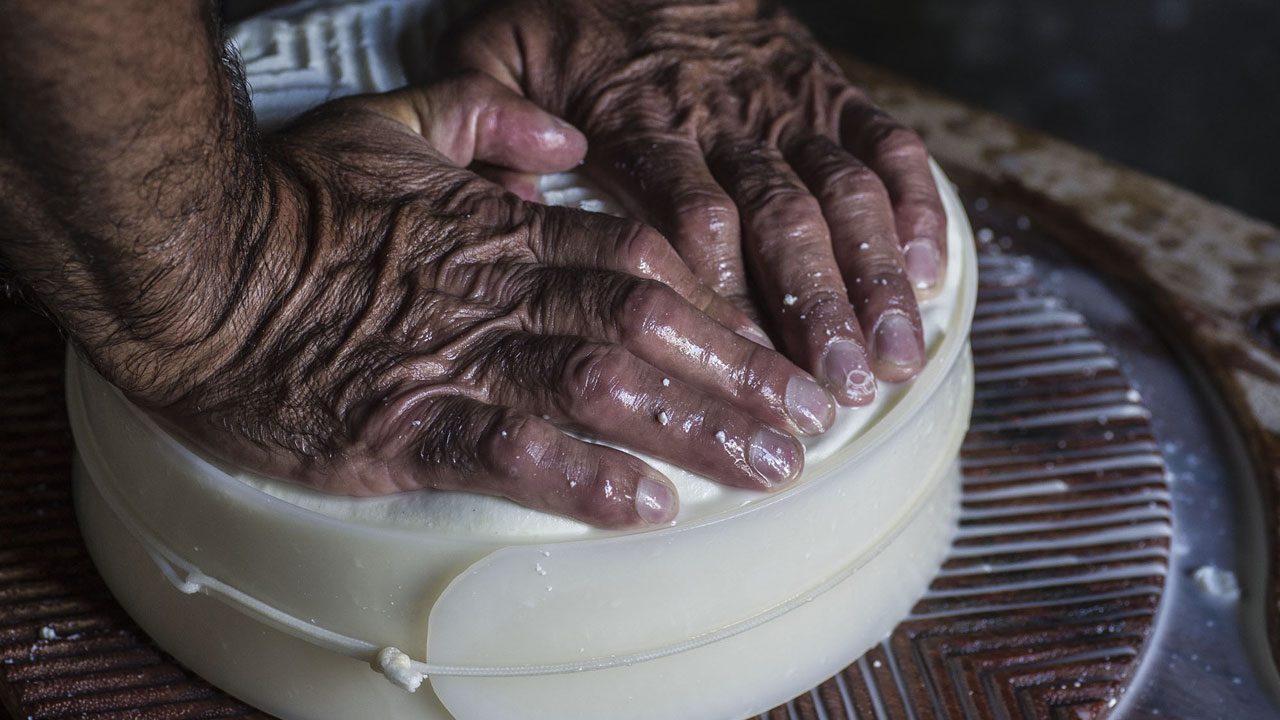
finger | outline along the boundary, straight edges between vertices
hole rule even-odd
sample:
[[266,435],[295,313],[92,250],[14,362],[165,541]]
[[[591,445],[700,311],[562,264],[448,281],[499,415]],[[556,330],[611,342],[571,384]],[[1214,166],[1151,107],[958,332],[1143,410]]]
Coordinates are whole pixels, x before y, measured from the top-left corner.
[[526,264],[480,266],[473,272],[461,267],[444,278],[439,290],[454,296],[483,294],[486,305],[503,317],[519,319],[506,325],[532,334],[579,337],[622,346],[662,372],[667,380],[680,380],[771,425],[793,432],[815,434],[826,430],[834,420],[834,400],[812,378],[781,355],[735,334],[693,307],[668,286],[656,281],[608,271],[537,267]]
[[865,405],[874,398],[875,385],[862,334],[833,253],[831,238],[817,201],[797,178],[776,149],[745,145],[724,145],[713,150],[710,158],[713,172],[739,206],[747,255],[768,311],[775,320],[790,356],[823,380],[842,405]]
[[589,166],[593,177],[623,202],[630,214],[652,225],[666,237],[696,277],[717,293],[752,316],[758,312],[749,297],[737,209],[733,202],[711,175],[699,146],[691,139],[629,134],[625,140],[595,144]]
[[946,217],[929,164],[925,145],[918,135],[863,99],[854,99],[846,106],[841,116],[841,139],[845,147],[849,148],[878,175],[888,192],[894,211],[894,228],[903,249],[907,273],[919,297],[931,297],[939,291],[945,274],[947,252],[946,241]]
[[[583,267],[621,272],[661,282],[672,288],[687,301],[725,327],[765,347],[773,347],[767,335],[746,313],[699,280],[663,236],[652,228],[637,222],[594,213],[586,213],[560,208],[544,208],[540,231],[531,237],[531,248],[540,262],[560,266]],[[561,238],[583,236],[584,241],[566,242]]]
[[400,476],[409,488],[422,487],[502,496],[530,508],[562,515],[604,528],[623,528],[665,523],[675,518],[678,510],[677,492],[669,480],[637,458],[613,449],[572,439],[546,421],[520,411],[455,396],[420,402],[410,395],[392,422],[404,436],[399,454],[409,471]]
[[492,401],[547,415],[551,419],[602,440],[643,452],[730,486],[762,490],[779,487],[795,480],[803,468],[803,448],[795,438],[653,367],[619,345],[595,342],[569,336],[511,335],[501,344],[498,357],[519,358],[516,362],[497,361],[500,375],[486,376]]
[[862,329],[868,339],[876,376],[889,381],[900,381],[915,376],[924,364],[924,347],[918,306],[905,270],[893,223],[893,213],[887,192],[877,175],[856,158],[825,136],[812,136],[795,143],[789,150],[789,160],[818,199],[832,236],[834,250]]
[[468,168],[477,174],[527,202],[541,202],[543,198],[540,191],[539,184],[540,175],[513,171],[503,168],[482,163],[474,163]]
[[436,83],[408,87],[388,93],[361,98],[359,102],[368,109],[391,118],[420,134],[434,147],[456,164],[464,167],[476,160],[525,173],[565,172],[581,163],[586,153],[586,139],[579,131],[487,75],[477,72],[469,72]]
[[545,271],[537,271],[536,289],[525,293],[532,331],[541,333],[580,335],[609,343],[618,343],[670,378],[681,381],[706,394],[732,404],[767,423],[794,433],[817,434],[825,431],[834,420],[834,403],[831,396],[807,373],[798,368],[780,354],[734,334],[680,298],[672,289],[658,282],[609,273]]

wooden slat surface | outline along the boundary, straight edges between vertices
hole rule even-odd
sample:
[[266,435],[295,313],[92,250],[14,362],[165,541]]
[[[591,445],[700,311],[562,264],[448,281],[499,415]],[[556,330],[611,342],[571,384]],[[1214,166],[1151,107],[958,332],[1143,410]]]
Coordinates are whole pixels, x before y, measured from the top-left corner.
[[1265,606],[1273,661],[1280,659],[1280,460],[1280,230],[1186,190],[964,104],[846,55],[836,57],[848,76],[886,110],[918,131],[955,180],[997,202],[1034,209],[1037,224],[1050,230],[1056,242],[1085,260],[1093,269],[1149,300],[1149,308],[1212,382],[1244,434],[1264,506],[1269,540],[1269,597]]

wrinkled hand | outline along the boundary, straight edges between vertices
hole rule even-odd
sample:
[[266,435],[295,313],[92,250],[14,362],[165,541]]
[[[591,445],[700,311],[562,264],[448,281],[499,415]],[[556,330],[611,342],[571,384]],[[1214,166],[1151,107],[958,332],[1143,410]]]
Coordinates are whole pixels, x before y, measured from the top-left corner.
[[[333,493],[366,495],[429,487],[491,494],[609,528],[664,522],[676,514],[678,498],[668,480],[631,455],[565,435],[559,425],[668,460],[730,485],[763,490],[795,479],[804,463],[801,447],[791,433],[821,432],[833,419],[834,403],[815,381],[782,356],[734,332],[752,328],[748,318],[698,281],[660,234],[637,222],[527,203],[463,168],[475,160],[529,174],[573,168],[586,150],[582,135],[485,76],[477,75],[386,95],[346,99],[324,106],[266,142],[266,178],[258,230],[218,255],[244,259],[236,271],[241,292],[201,341],[161,358],[137,357],[108,373],[182,432],[224,458]],[[212,369],[196,377],[167,377],[176,367]],[[175,299],[174,312],[195,313]],[[160,388],[183,387],[177,398]]]
[[874,375],[893,382],[913,377],[924,364],[924,348],[916,299],[937,292],[945,271],[945,219],[920,138],[871,105],[797,22],[765,1],[698,2],[673,0],[509,0],[497,3],[451,39],[444,59],[453,66],[483,71],[582,129],[591,145],[587,169],[636,215],[662,232],[703,282],[747,312],[770,320],[789,355],[825,381],[843,405],[865,404],[875,396]]

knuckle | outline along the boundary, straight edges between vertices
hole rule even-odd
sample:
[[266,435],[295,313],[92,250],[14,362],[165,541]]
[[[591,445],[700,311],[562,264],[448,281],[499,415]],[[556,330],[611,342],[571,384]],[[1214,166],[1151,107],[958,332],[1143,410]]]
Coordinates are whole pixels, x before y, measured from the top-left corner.
[[687,232],[699,235],[709,234],[715,242],[728,242],[735,241],[739,222],[737,207],[729,197],[721,192],[705,188],[693,188],[677,194],[674,199],[673,211],[681,228],[687,228]]
[[553,207],[512,198],[512,202],[519,205],[518,227],[513,227],[525,240],[526,245],[536,258],[548,258],[561,256],[576,243],[587,242],[593,232],[601,231],[601,227],[590,214],[572,208],[557,206]]
[[479,449],[483,461],[490,472],[500,476],[513,476],[526,469],[540,464],[547,451],[549,440],[541,429],[542,424],[529,416],[509,410],[501,413],[490,425],[482,436]]
[[887,203],[889,197],[886,187],[878,175],[862,163],[849,162],[832,169],[824,179],[821,191],[824,202],[829,203],[852,200]]
[[[775,394],[771,388],[773,381],[772,369],[775,365],[775,359],[769,350],[753,344],[741,361],[742,366],[747,371],[730,373],[727,377],[729,381],[728,387],[735,398],[744,399],[766,398]],[[697,416],[705,419],[711,416],[711,409],[705,401],[697,411]],[[715,430],[710,430],[709,434],[714,436]]]
[[926,148],[921,138],[914,131],[894,121],[887,121],[878,128],[875,135],[874,145],[878,154],[889,157],[900,158],[922,158],[926,156]]
[[678,310],[683,301],[675,291],[657,280],[637,279],[623,289],[616,313],[616,323],[625,341],[640,334],[651,333],[656,329],[670,324],[673,316]]
[[801,228],[807,231],[815,230],[815,225],[825,225],[821,219],[821,210],[817,198],[808,192],[788,183],[776,187],[761,197],[759,219],[767,223],[777,223],[778,227],[786,227]]
[[668,256],[671,249],[666,239],[653,228],[638,222],[629,222],[624,232],[619,254],[625,268],[641,276],[651,276],[654,272],[654,265],[660,262]]
[[472,404],[461,398],[447,398],[432,402],[421,408],[411,405],[394,408],[385,426],[390,431],[396,433],[397,440],[414,443],[420,461],[427,467],[444,468],[465,472],[475,471],[480,444],[476,434],[484,428],[483,420],[474,414]]
[[581,490],[575,497],[575,513],[580,517],[588,519],[593,523],[612,525],[629,523],[634,512],[632,503],[628,502],[629,494],[623,486],[603,473],[594,472],[579,479],[577,485]]
[[904,243],[918,237],[931,237],[942,246],[945,242],[946,222],[946,216],[940,202],[935,202],[926,199],[904,201],[896,209],[897,217],[908,219],[909,234],[901,239]]
[[442,188],[438,198],[427,211],[433,215],[455,221],[451,224],[461,228],[472,229],[478,227],[510,232],[529,224],[533,218],[529,206],[514,196],[495,190],[492,184],[477,175],[470,175],[464,178],[457,178],[450,186]]
[[570,416],[591,417],[603,409],[614,395],[613,390],[629,371],[631,363],[627,352],[618,346],[595,343],[584,343],[570,356],[565,368],[566,399],[568,403],[566,410]]
[[910,284],[901,267],[895,265],[891,262],[878,262],[866,268],[860,276],[859,288],[864,294],[887,293],[894,295],[906,295],[912,293]]
[[934,193],[932,197],[923,191],[920,196],[905,200],[900,203],[898,212],[916,218],[917,222],[932,224],[935,231],[940,229],[945,224],[945,211],[940,200]]
[[757,309],[751,290],[747,288],[745,282],[741,282],[739,277],[735,275],[730,275],[726,273],[712,289],[718,295],[730,306],[745,314],[749,319],[758,320],[756,315]]
[[808,294],[798,303],[797,308],[799,315],[805,319],[810,326],[823,326],[845,322],[852,311],[852,307],[846,295],[832,290],[822,290]]

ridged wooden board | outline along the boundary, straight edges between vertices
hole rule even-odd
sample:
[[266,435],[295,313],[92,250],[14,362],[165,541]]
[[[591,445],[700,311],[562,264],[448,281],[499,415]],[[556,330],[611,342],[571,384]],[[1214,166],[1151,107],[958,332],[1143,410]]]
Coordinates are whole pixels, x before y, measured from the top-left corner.
[[[859,718],[1090,718],[1100,716],[1120,698],[1151,634],[1165,575],[1171,530],[1168,481],[1147,409],[1083,317],[1037,283],[1030,258],[981,242],[979,299],[972,337],[977,376],[974,416],[962,453],[964,487],[961,528],[952,553],[927,593],[888,639],[834,678],[762,718],[836,720]],[[14,718],[155,719],[266,717],[217,691],[157,649],[117,607],[91,566],[79,537],[70,500],[71,443],[62,406],[62,339],[45,321],[10,304],[0,310],[0,549],[0,700]],[[971,209],[977,229],[1001,222]],[[999,228],[1000,238],[1027,232],[1016,226]]]
[[[1273,665],[1280,657],[1280,229],[1191,192],[941,94],[847,55],[835,57],[847,76],[885,110],[920,133],[955,181],[1008,203],[1037,209],[1036,226],[1052,231],[1056,242],[1120,288],[1143,298],[1148,322],[1175,337],[1186,362],[1207,379],[1212,396],[1224,405],[1245,446],[1249,466],[1244,475],[1254,482],[1268,536],[1267,597],[1263,604]],[[1274,698],[1274,686],[1262,694]]]
[[[763,719],[842,720],[854,718],[1026,718],[1057,720],[1101,717],[1119,701],[1151,633],[1168,566],[1171,514],[1167,473],[1142,400],[1083,317],[1038,284],[1028,257],[1003,252],[995,242],[980,248],[979,298],[972,337],[976,369],[976,396],[971,428],[962,450],[963,480],[961,527],[949,557],[925,596],[890,637],[840,674]],[[1019,232],[1016,226],[981,236],[1009,238]],[[985,231],[983,212],[972,212],[976,227]]]

